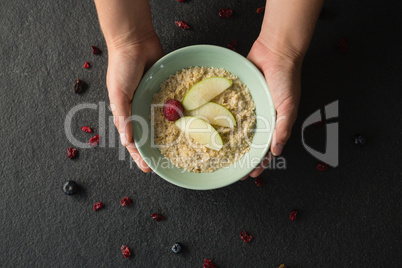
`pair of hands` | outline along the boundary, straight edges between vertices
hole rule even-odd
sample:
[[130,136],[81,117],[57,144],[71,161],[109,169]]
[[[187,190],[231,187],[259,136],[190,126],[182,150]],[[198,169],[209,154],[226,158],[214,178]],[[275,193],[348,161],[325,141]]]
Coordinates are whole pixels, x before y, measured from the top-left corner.
[[[155,33],[138,42],[129,44],[121,44],[117,46],[109,45],[109,60],[107,74],[107,86],[114,119],[115,126],[120,134],[121,142],[127,149],[139,168],[144,172],[152,171],[141,157],[133,141],[133,134],[132,125],[129,119],[131,115],[131,104],[134,93],[145,71],[160,58],[165,54]],[[283,49],[278,49],[271,46],[261,38],[258,38],[252,47],[247,58],[257,66],[263,73],[267,81],[277,113],[277,119],[270,150],[273,155],[277,156],[281,154],[284,146],[289,138],[291,133],[292,127],[296,118],[300,96],[300,82],[301,60],[297,55]],[[269,152],[259,165],[247,176],[256,177],[260,175],[268,165],[271,157]]]

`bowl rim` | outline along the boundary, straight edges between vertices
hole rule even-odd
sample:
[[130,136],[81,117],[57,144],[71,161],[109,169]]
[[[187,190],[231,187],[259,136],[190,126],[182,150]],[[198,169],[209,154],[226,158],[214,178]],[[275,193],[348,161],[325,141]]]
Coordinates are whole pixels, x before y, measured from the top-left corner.
[[[135,92],[136,93],[138,89],[141,90],[140,86],[146,82],[147,78],[155,72],[159,67],[161,63],[175,56],[188,50],[201,49],[212,49],[232,54],[232,56],[236,57],[240,60],[246,63],[247,67],[252,69],[253,73],[262,80],[267,90],[268,97],[273,104],[273,99],[267,83],[264,76],[258,68],[250,61],[242,55],[230,49],[219,46],[207,44],[200,44],[183,47],[172,51],[165,55],[153,64],[143,76]],[[210,190],[222,188],[230,185],[238,181],[248,174],[257,166],[250,168],[246,174],[242,177],[238,179],[222,183],[218,186],[204,187],[196,186],[198,187],[193,187],[190,185],[173,180],[167,176],[165,176],[153,165],[152,161],[146,161],[147,157],[145,154],[144,149],[140,146],[141,147],[136,147],[139,153],[146,163],[151,169],[155,173],[163,179],[174,185],[184,188],[194,190]],[[276,110],[272,104],[270,108],[273,116],[272,125],[272,130],[267,140],[267,144],[264,149],[260,161],[265,157],[270,147],[273,138],[273,134],[276,126]],[[132,103],[132,111],[134,106],[135,102],[135,93]],[[135,144],[137,145],[137,141],[134,139]],[[133,128],[133,133],[135,131]],[[134,129],[134,123],[133,126]]]

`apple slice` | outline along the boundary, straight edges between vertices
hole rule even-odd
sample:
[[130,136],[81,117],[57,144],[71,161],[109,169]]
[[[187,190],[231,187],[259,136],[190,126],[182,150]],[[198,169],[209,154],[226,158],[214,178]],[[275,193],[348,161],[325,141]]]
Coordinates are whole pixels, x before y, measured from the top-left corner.
[[208,148],[218,151],[222,148],[223,144],[221,137],[219,134],[210,124],[203,120],[196,117],[188,116],[184,116],[177,120],[175,123],[177,127],[196,141],[204,145]]
[[186,115],[191,116],[197,117],[203,119],[213,125],[231,128],[233,129],[236,125],[236,121],[232,113],[227,109],[223,106],[213,102],[209,102],[194,110],[188,111],[187,110]]
[[203,80],[194,85],[187,93],[184,98],[182,104],[186,110],[193,110],[208,102],[215,97],[231,86],[233,82],[231,80],[221,77],[212,77]]

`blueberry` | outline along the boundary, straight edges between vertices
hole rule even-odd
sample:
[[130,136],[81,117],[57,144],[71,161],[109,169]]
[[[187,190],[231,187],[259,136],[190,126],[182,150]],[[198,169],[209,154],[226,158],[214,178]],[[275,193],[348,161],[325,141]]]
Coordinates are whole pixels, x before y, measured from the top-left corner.
[[182,249],[182,247],[180,243],[175,243],[172,247],[172,251],[176,254],[180,252]]
[[78,192],[79,187],[76,182],[75,182],[71,180],[68,181],[64,184],[63,189],[64,193],[68,195],[72,195]]
[[356,135],[355,138],[355,144],[361,146],[365,145],[366,141],[366,137],[363,135]]

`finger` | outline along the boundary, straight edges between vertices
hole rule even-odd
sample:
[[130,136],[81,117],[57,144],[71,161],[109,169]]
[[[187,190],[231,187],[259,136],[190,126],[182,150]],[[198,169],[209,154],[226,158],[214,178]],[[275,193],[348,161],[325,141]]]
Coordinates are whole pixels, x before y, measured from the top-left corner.
[[250,177],[255,178],[259,176],[269,165],[270,161],[272,160],[273,156],[269,151],[264,158],[263,158],[261,162],[249,175]]
[[249,176],[249,174],[247,175],[241,179],[239,180],[243,181],[246,180]]
[[276,124],[271,145],[271,151],[274,156],[279,156],[282,152],[284,146],[290,137],[293,125],[295,121],[297,114],[297,107],[294,105],[290,105],[284,108],[279,108],[277,111],[277,117]]
[[148,166],[139,153],[134,143],[131,143],[126,147],[134,161],[137,165],[143,172],[148,173],[152,171],[150,167]]
[[120,135],[120,140],[123,146],[127,146],[129,144],[133,142],[132,131],[132,124],[130,116],[131,114],[131,100],[123,93],[109,92],[109,97],[113,115],[114,123]]

